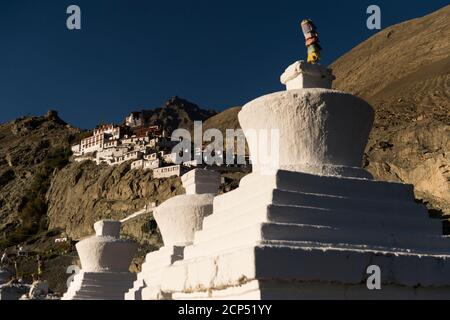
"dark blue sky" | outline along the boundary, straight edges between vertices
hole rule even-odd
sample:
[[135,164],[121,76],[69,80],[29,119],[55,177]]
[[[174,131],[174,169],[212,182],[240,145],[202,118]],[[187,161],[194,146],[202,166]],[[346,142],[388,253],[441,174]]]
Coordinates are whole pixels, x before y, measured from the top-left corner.
[[[64,120],[78,127],[87,128],[95,126],[99,122],[120,122],[129,111],[161,106],[170,96],[179,95],[204,107],[220,110],[247,102],[263,94],[280,90],[279,76],[290,63],[305,56],[304,40],[299,27],[299,20],[310,17],[317,23],[323,49],[323,64],[328,64],[374,33],[366,28],[366,7],[375,3],[382,8],[382,28],[413,18],[425,15],[448,4],[448,0],[342,1],[303,1],[187,0],[153,1],[135,0],[28,0],[1,0],[0,5],[0,123],[25,115],[42,115],[49,109],[57,109]],[[82,12],[82,31],[69,31],[66,27],[66,8],[72,4],[80,5]]]

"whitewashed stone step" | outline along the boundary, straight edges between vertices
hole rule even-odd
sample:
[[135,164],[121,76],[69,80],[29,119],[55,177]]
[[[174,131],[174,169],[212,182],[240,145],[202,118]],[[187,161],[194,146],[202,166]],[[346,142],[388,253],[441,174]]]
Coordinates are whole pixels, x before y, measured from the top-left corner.
[[440,233],[442,229],[442,221],[435,219],[430,219],[427,215],[397,216],[389,212],[383,211],[373,212],[333,210],[329,209],[300,206],[274,205],[262,205],[242,211],[238,210],[231,211],[226,215],[220,215],[214,214],[205,218],[203,222],[203,231],[215,232],[209,229],[216,228],[226,229],[230,227],[234,229],[237,221],[242,225],[249,225],[256,222],[274,222],[285,223],[331,225],[339,226],[344,225],[349,225],[374,228],[390,228],[407,229],[411,232],[417,232]]
[[386,212],[391,212],[396,215],[409,216],[419,215],[426,216],[427,212],[426,208],[413,202],[399,201],[389,201],[378,199],[369,200],[363,199],[313,194],[275,189],[259,193],[255,195],[247,197],[243,197],[239,194],[234,194],[232,198],[226,196],[226,203],[223,204],[223,199],[227,194],[216,198],[214,204],[214,214],[220,215],[237,209],[244,210],[255,204],[261,205],[270,204],[313,207],[347,211]]
[[[165,275],[163,289],[180,292],[190,288],[214,287],[216,288],[237,286],[236,279],[244,279],[248,281],[256,278],[260,280],[271,279],[302,282],[322,282],[326,283],[357,284],[364,283],[367,277],[366,268],[371,265],[379,265],[382,271],[382,284],[388,284],[395,283],[396,285],[438,287],[450,284],[450,255],[417,254],[404,252],[389,252],[373,250],[356,250],[348,249],[276,246],[237,247],[232,251],[223,252],[218,255],[204,256],[175,263]],[[175,280],[185,275],[189,275],[186,282],[180,283]],[[240,268],[229,268],[230,265],[240,265]]]
[[350,178],[312,175],[305,173],[280,170],[275,176],[263,176],[251,174],[243,178],[240,187],[245,188],[269,188],[311,193],[324,194],[340,196],[348,196],[365,199],[378,198],[383,198],[387,200],[410,201],[414,201],[414,189],[412,185],[404,184],[400,183]]
[[[352,228],[364,230],[369,229],[373,231],[378,230],[382,234],[388,232],[395,232],[405,230],[415,235],[438,234],[442,231],[442,224],[441,220],[431,219],[407,218],[377,214],[351,211],[349,212],[289,206],[271,205],[267,207],[259,210],[249,210],[248,212],[238,215],[234,214],[226,219],[213,219],[205,221],[203,228],[198,234],[211,235],[223,234],[227,232],[234,232],[238,223],[241,228],[253,225],[258,222],[265,223],[287,223],[307,225],[332,226],[338,228]],[[198,238],[195,239],[197,244]]]
[[429,251],[442,254],[450,252],[450,238],[433,235],[428,236],[422,235],[413,235],[407,230],[403,232],[389,233],[370,230],[359,230],[318,226],[289,224],[267,223],[260,223],[247,228],[243,228],[230,234],[227,230],[214,235],[197,232],[195,245],[185,248],[185,259],[191,258],[196,256],[210,254],[246,245],[258,243],[271,240],[280,241],[305,241],[323,243],[327,243],[331,245],[338,244],[375,246],[380,247],[393,248],[400,250],[416,249],[425,252]]

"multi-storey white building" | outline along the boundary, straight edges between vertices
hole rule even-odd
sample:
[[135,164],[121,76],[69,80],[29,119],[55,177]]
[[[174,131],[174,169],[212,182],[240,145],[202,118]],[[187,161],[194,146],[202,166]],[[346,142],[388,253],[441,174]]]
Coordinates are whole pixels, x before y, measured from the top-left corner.
[[[120,139],[120,127],[112,125],[105,125],[98,128],[93,131],[93,135],[89,137],[82,140],[80,144],[79,153],[83,154],[88,153],[94,152],[102,150],[105,146],[106,143],[108,146],[116,144],[112,141]],[[76,146],[73,147],[76,148]]]
[[112,139],[120,139],[120,132],[121,134],[120,127],[112,124],[110,124],[108,125],[104,125],[97,128],[93,131],[93,134],[94,136],[104,134],[108,136],[108,137]]

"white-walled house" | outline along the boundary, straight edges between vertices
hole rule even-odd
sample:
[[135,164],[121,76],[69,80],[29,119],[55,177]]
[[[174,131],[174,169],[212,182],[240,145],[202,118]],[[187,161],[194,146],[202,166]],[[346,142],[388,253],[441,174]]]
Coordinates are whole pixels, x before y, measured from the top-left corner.
[[105,143],[109,147],[110,145],[114,145],[116,143],[111,141],[120,139],[121,132],[119,127],[112,125],[106,125],[98,128],[93,131],[93,135],[81,140],[79,153],[83,154],[86,153],[101,151],[105,146]]
[[79,144],[72,146],[71,149],[72,152],[75,156],[80,155],[81,155],[81,144]]
[[158,159],[158,153],[150,153],[152,154],[148,154],[144,155],[144,159],[147,160],[152,161]]
[[161,165],[161,160],[159,159],[155,159],[157,160],[148,160],[144,161],[143,168],[145,170],[153,170],[159,168]]
[[103,149],[103,147],[105,139],[105,135],[103,132],[102,134],[96,135],[86,138],[81,141],[81,152],[82,154],[86,153],[95,152]]
[[107,141],[105,141],[103,146],[105,149],[110,148],[115,148],[119,146],[120,144],[120,140],[118,139],[111,139]]
[[142,160],[137,160],[131,163],[131,168],[132,170],[136,170],[143,169],[145,160],[140,159]]
[[151,170],[159,168],[161,164],[161,159],[151,160],[140,159],[131,163],[131,169],[133,170],[137,170],[141,169],[146,170]]
[[190,167],[197,167],[198,165],[198,161],[196,160],[189,160],[191,161],[187,161],[183,162],[183,166]]
[[121,146],[121,147],[112,148],[104,149],[100,151],[97,152],[96,157],[97,163],[101,163],[104,162],[109,164],[114,161],[115,158],[118,158],[123,156],[130,151],[128,147]]
[[110,125],[105,125],[95,129],[93,133],[94,136],[105,134],[108,138],[115,139],[120,139],[121,129],[120,131],[121,128],[112,124],[108,124]]
[[132,151],[126,153],[122,156],[116,157],[115,156],[111,165],[118,165],[127,161],[135,160],[139,160],[142,159],[143,155],[142,152],[138,151]]
[[167,178],[174,176],[178,176],[178,177],[182,175],[182,166],[180,165],[174,165],[176,166],[171,166],[158,168],[153,170],[153,177],[158,179]]

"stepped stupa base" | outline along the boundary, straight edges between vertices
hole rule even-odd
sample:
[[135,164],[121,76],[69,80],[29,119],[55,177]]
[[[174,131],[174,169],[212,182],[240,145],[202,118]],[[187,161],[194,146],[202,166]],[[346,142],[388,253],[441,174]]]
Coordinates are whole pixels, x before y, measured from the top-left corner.
[[[214,201],[214,213],[204,219],[203,230],[196,232],[194,243],[184,249],[184,258],[165,268],[162,272],[161,291],[175,299],[383,299],[444,299],[450,297],[450,239],[440,236],[441,222],[429,218],[426,208],[414,202],[412,186],[396,183],[380,182],[364,179],[312,175],[304,173],[279,170],[273,176],[252,174],[243,179],[238,189],[216,197]],[[381,290],[369,290],[366,283],[369,276],[367,270],[372,264],[381,268]]]
[[177,300],[286,300],[429,300],[450,299],[450,294],[448,288],[414,288],[392,285],[383,286],[381,291],[377,290],[369,291],[365,284],[353,285],[346,285],[333,283],[307,282],[293,282],[262,280],[255,280],[242,285],[221,290],[214,290],[207,292],[202,292],[174,294],[173,298]]
[[161,289],[161,277],[164,270],[176,261],[183,259],[184,246],[171,246],[169,247],[163,247],[158,251],[147,254],[144,264],[142,266],[142,271],[137,275],[137,279],[134,283],[132,288],[125,294],[125,300],[168,300],[172,299],[171,295],[164,293]]
[[147,254],[144,264],[142,266],[142,271],[138,274],[137,279],[125,296],[125,300],[169,300],[173,297],[170,292],[165,292],[162,288],[162,281],[165,270],[171,266],[175,262],[183,259],[185,247],[193,243],[195,232],[201,229],[204,218],[212,213],[214,196],[217,192],[220,182],[220,176],[217,172],[200,169],[195,169],[186,174],[181,179],[187,194],[174,197],[168,200],[158,207],[154,214],[156,220],[161,231],[165,246],[158,251]]
[[67,291],[62,298],[62,300],[123,300],[125,294],[133,285],[133,283],[136,279],[136,275],[128,271],[133,257],[137,250],[137,244],[130,240],[120,239],[121,222],[110,220],[103,220],[95,223],[94,227],[96,234],[77,243],[76,247],[81,261],[82,269],[74,278]]
[[124,300],[124,295],[130,288],[133,283],[136,279],[136,275],[129,272],[104,272],[100,273],[96,272],[80,272],[75,277],[69,289],[62,298],[62,300]]

